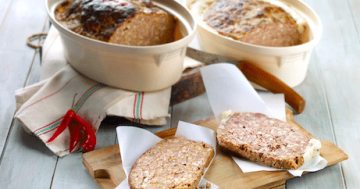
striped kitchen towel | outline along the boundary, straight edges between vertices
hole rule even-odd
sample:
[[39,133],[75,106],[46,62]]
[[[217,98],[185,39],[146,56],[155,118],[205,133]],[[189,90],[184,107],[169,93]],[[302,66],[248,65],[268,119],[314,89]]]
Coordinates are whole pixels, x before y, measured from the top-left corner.
[[[69,140],[69,132],[66,130],[51,143],[46,143],[60,124],[65,114],[69,109],[74,108],[76,113],[92,126],[97,131],[101,122],[107,115],[125,117],[130,120],[149,125],[162,125],[166,124],[166,119],[169,115],[168,111],[171,93],[171,88],[155,92],[135,92],[123,90],[107,86],[94,81],[76,72],[67,62],[63,55],[63,47],[57,30],[52,27],[49,32],[43,47],[42,69],[39,83],[17,90],[15,93],[17,108],[15,118],[22,123],[25,130],[34,134],[39,138],[56,154],[61,157],[68,154]],[[184,68],[189,67],[186,63]]]

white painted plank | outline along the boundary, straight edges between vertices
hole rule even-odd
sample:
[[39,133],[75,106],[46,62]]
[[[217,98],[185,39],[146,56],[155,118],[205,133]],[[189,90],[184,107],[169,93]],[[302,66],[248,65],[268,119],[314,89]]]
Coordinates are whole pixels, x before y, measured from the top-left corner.
[[200,120],[206,119],[206,118],[214,116],[209,103],[206,93],[203,94],[198,96],[194,98],[180,103],[173,106],[171,121],[171,126],[172,128],[177,126],[179,121],[183,121],[191,123]]
[[25,132],[20,123],[16,121],[12,126],[7,145],[1,160],[0,169],[0,188],[15,188],[13,189],[22,188],[50,188],[51,181],[56,163],[57,156],[52,153],[38,138]]
[[[43,11],[44,7],[39,5],[45,3],[41,0],[28,1],[22,0],[12,0],[10,4],[5,3],[7,7],[5,11],[0,13],[1,16],[6,15],[1,21],[0,36],[0,43],[1,69],[2,73],[0,77],[0,102],[2,107],[0,110],[0,151],[1,155],[0,164],[0,172],[5,174],[0,174],[0,188],[50,188],[52,177],[56,163],[56,156],[49,150],[45,146],[38,138],[25,132],[18,121],[11,124],[15,108],[14,90],[24,87],[25,80],[28,74],[29,68],[34,56],[35,50],[26,46],[26,38],[32,34],[42,31],[47,14]],[[35,66],[34,71],[30,80],[30,84],[38,81],[39,67],[39,59],[35,59],[37,66]],[[3,5],[0,9],[4,11]]]
[[94,180],[88,172],[85,167],[82,163],[82,153],[74,153],[58,159],[58,162],[56,166],[56,170],[51,187],[53,189],[65,189],[63,188],[70,189],[98,189],[99,187],[95,180]]
[[0,112],[0,154],[2,153],[5,142],[15,109],[15,104],[14,91],[19,88],[23,87],[34,53],[34,50],[26,46],[26,38],[32,34],[42,30],[46,14],[45,15],[42,7],[36,5],[44,3],[42,0],[27,1],[23,0],[14,0],[5,2],[1,0],[0,17],[0,54],[1,60],[0,65],[0,69],[2,73],[0,76],[0,103],[1,107]]
[[47,16],[44,5],[46,1],[42,0],[34,0],[30,1],[22,0],[12,0],[11,5],[8,10],[5,19],[2,24],[0,32],[0,51],[20,51],[24,50],[28,52],[34,52],[31,48],[26,46],[26,40],[29,36],[42,31],[43,27],[45,21]]
[[7,11],[8,10],[10,5],[12,1],[10,0],[0,0],[0,6],[1,4],[0,9],[0,31],[1,29],[2,24],[6,17]]
[[359,14],[351,11],[351,7],[356,6],[354,3],[359,4],[353,0],[349,5],[349,1],[328,0],[328,1],[323,0],[315,1],[306,0],[315,10],[319,14],[324,26],[322,41],[315,48],[318,60],[322,72],[325,90],[332,122],[337,143],[337,145],[349,155],[349,159],[340,164],[341,165],[345,179],[346,188],[356,188],[360,186],[360,168],[360,161],[358,157],[360,156],[360,151],[353,149],[358,149],[358,145],[360,141],[360,95],[359,97],[360,89],[360,66],[359,68],[360,54],[359,31],[356,29],[360,26],[355,26],[354,23],[358,23],[358,19],[353,16]]
[[15,110],[15,100],[14,91],[22,87],[23,87],[31,61],[33,55],[20,51],[18,52],[0,52],[1,61],[0,64],[0,70],[2,74],[0,74],[0,110],[0,154],[2,154],[11,124]]
[[[83,189],[99,188],[99,186],[86,169],[82,162],[82,153],[78,152],[79,153],[74,153],[59,159],[56,168],[54,175],[53,182],[51,188],[54,189],[61,189],[65,188],[69,189],[73,188],[76,189],[80,189],[85,188]],[[116,141],[116,126],[111,124],[101,124],[100,128],[96,135],[97,139],[97,144],[95,150],[103,148],[109,146],[114,145]]]
[[[0,182],[0,188],[50,188],[53,174],[56,164],[57,156],[52,153],[43,143],[43,142],[33,135],[26,133],[22,127],[21,123],[20,123],[15,120],[11,127],[1,158],[0,167],[0,172],[5,174],[0,174],[0,180],[5,182]],[[26,60],[20,59],[21,61],[14,62],[13,66],[20,66],[19,70],[14,72],[16,76],[19,76],[21,68],[27,61],[32,60],[32,57],[26,57]],[[30,77],[30,84],[38,80],[39,67],[35,67]],[[24,80],[14,80],[17,82],[22,82],[22,86],[24,84]],[[15,99],[10,98],[6,99],[15,103]],[[8,119],[12,119],[13,115],[9,115]],[[19,53],[16,53],[13,57],[17,57]],[[25,77],[27,73],[26,73],[21,77]],[[34,60],[39,62],[39,59]],[[13,93],[12,96],[14,98]]]
[[356,0],[348,0],[349,7],[351,11],[352,17],[353,18],[356,29],[357,30],[358,38],[360,38],[360,1]]

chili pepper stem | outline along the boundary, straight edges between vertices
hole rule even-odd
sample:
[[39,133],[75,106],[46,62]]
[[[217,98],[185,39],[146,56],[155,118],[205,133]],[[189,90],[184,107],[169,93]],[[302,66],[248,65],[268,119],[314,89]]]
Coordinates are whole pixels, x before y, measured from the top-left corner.
[[73,108],[71,108],[75,113],[75,101],[77,94],[78,93],[75,93],[73,99],[71,107]]

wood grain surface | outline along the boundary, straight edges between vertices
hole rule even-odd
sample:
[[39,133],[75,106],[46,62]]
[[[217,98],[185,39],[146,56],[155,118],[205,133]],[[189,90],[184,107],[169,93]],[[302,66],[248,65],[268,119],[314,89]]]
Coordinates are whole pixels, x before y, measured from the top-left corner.
[[[241,186],[241,188],[273,188],[282,187],[287,179],[294,178],[291,174],[286,171],[270,172],[265,171],[248,173],[243,173],[228,154],[224,153],[217,147],[217,154],[205,176],[206,179],[212,182],[221,188],[231,188],[234,186]],[[83,156],[83,164],[102,189],[108,189],[113,188],[120,184],[126,177],[126,176],[122,168],[119,146],[117,144],[109,147],[86,153]],[[330,141],[322,141],[321,156],[325,158],[328,162],[328,167],[345,160],[349,158],[343,151]],[[287,108],[286,110],[287,116],[287,122],[293,127],[301,130],[312,138],[316,138],[312,135],[293,120],[293,115],[291,110]],[[216,130],[218,126],[215,117],[211,117],[207,119],[195,122],[195,124],[203,126],[211,129]],[[171,128],[154,134],[164,139],[174,137],[177,128]]]

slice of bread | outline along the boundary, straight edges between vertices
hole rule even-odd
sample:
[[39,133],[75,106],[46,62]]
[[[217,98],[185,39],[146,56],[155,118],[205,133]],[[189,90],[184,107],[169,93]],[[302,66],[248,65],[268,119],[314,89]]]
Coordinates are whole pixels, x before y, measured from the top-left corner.
[[264,114],[247,112],[238,112],[233,114],[230,112],[223,112],[223,118],[217,130],[217,139],[219,146],[222,151],[237,155],[256,162],[269,166],[281,169],[298,169],[300,166],[309,161],[316,155],[320,153],[321,144],[320,141],[311,138],[303,132],[280,120],[268,117]]
[[204,173],[205,169],[210,163],[214,155],[214,150],[212,146],[182,138],[175,138],[171,139],[166,139],[161,141],[137,159],[131,170],[128,178],[129,180],[129,185],[131,189],[149,189],[154,188],[158,189],[162,188],[166,189],[175,188],[175,189],[179,188],[183,189],[188,188],[197,188],[201,178]]

